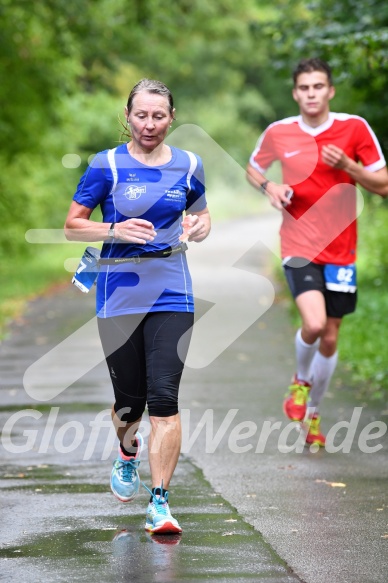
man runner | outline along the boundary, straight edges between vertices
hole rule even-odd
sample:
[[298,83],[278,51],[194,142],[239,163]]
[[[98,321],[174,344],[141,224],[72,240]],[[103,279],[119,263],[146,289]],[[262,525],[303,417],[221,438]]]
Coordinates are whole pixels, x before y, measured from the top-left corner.
[[[300,61],[293,74],[294,85],[292,95],[299,107],[299,115],[272,123],[261,136],[247,166],[247,179],[252,185],[266,194],[274,207],[282,211],[283,219],[280,231],[282,262],[287,280],[301,318],[301,326],[295,335],[296,372],[284,402],[284,412],[291,420],[304,422],[307,444],[325,445],[325,438],[320,429],[319,405],[328,387],[336,366],[338,336],[343,316],[355,311],[356,303],[356,183],[371,192],[384,197],[388,196],[388,174],[384,157],[376,137],[366,120],[358,116],[330,112],[329,104],[335,93],[330,66],[316,57]],[[280,161],[283,176],[281,184],[266,180],[264,173],[275,160]]]

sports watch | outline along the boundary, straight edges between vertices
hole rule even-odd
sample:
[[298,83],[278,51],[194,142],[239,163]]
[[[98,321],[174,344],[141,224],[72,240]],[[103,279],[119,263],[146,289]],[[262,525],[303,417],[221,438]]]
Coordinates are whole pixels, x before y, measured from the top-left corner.
[[108,231],[108,237],[113,238],[115,238],[115,231],[114,233],[115,222],[113,222],[110,226],[109,230]]

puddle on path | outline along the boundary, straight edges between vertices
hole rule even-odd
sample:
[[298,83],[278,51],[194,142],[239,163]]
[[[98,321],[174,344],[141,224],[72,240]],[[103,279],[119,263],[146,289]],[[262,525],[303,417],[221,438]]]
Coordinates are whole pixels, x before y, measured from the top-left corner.
[[[4,513],[0,533],[6,533],[8,542],[0,547],[0,579],[7,582],[19,577],[25,583],[42,581],[49,582],[91,582],[97,580],[105,583],[130,582],[159,583],[217,581],[249,583],[254,581],[273,583],[291,583],[299,581],[252,527],[243,521],[232,507],[213,491],[201,472],[186,459],[179,463],[171,499],[173,512],[178,518],[184,530],[182,536],[151,536],[143,530],[147,495],[144,488],[132,505],[119,504],[108,492],[106,461],[92,468],[86,464],[77,468],[58,466],[7,466],[1,482],[3,503],[8,501],[11,508]],[[94,483],[84,478],[88,471],[90,477],[97,471],[99,479]],[[144,470],[141,477],[148,483],[149,477]],[[74,472],[69,478],[67,470]]]

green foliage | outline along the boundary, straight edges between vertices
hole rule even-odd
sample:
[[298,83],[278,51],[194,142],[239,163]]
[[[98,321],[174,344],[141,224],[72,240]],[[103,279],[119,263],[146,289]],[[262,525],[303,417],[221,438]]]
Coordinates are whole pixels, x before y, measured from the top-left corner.
[[365,197],[365,205],[359,219],[358,285],[359,289],[357,311],[344,319],[340,341],[340,350],[341,356],[346,362],[354,382],[364,387],[364,391],[372,395],[376,398],[380,398],[388,389],[388,356],[382,348],[381,340],[386,334],[386,321],[385,315],[388,310],[388,298],[386,291],[388,284],[388,241],[386,235],[388,227],[388,209],[385,202],[380,197]]
[[[333,104],[334,109],[360,115],[366,118],[375,130],[386,154],[388,154],[388,129],[380,122],[388,116],[388,87],[387,83],[388,63],[388,5],[378,0],[365,0],[361,2],[354,0],[275,0],[274,5],[275,10],[273,18],[257,27],[256,32],[257,41],[271,46],[272,65],[279,77],[283,77],[291,85],[290,74],[296,63],[302,58],[318,56],[329,62],[333,69],[335,82],[339,90]],[[275,94],[274,101],[278,113],[288,114],[291,107]],[[268,97],[266,85],[263,94]]]
[[381,287],[374,287],[363,285],[361,280],[357,311],[352,315],[345,318],[342,327],[339,346],[341,358],[346,364],[354,383],[361,384],[366,394],[379,398],[388,390],[388,357],[382,346],[381,338],[385,336],[385,329],[384,316],[388,310],[388,296],[382,292]]
[[359,221],[359,262],[363,282],[370,287],[379,288],[381,292],[387,288],[388,284],[388,239],[386,234],[388,231],[388,209],[386,201],[376,196],[365,198],[365,205]]
[[387,266],[388,242],[386,235],[388,228],[388,209],[380,198],[373,197],[365,206],[359,220],[359,253],[358,268],[359,290],[357,311],[344,319],[340,342],[340,350],[341,356],[347,363],[355,382],[366,381],[365,390],[371,392],[376,398],[382,396],[382,391],[388,391],[388,356],[382,345],[382,340],[386,335],[386,315],[388,311],[388,296],[386,292],[388,284],[388,270]]
[[[76,0],[48,0],[35,6],[25,0],[0,0],[3,33],[0,42],[0,63],[5,73],[0,89],[0,97],[7,106],[0,111],[1,161],[8,171],[0,177],[0,210],[8,220],[0,235],[0,258],[33,254],[34,247],[25,243],[25,232],[32,228],[61,228],[72,193],[90,155],[99,150],[116,145],[120,138],[117,115],[122,113],[130,88],[143,76],[160,78],[172,88],[178,110],[178,123],[197,123],[244,166],[259,132],[252,122],[261,116],[274,114],[269,105],[254,87],[244,90],[246,71],[255,60],[250,29],[251,20],[257,17],[258,11],[252,0],[244,0],[236,7],[231,0],[220,0],[216,3],[177,1],[173,10],[166,10],[165,0],[96,0],[80,6]],[[62,157],[69,154],[81,158],[81,166],[72,170],[62,165]]]

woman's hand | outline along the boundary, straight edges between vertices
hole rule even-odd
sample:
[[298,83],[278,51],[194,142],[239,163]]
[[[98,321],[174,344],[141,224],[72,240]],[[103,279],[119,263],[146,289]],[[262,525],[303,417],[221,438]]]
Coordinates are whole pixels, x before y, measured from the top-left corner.
[[183,232],[179,239],[181,242],[192,241],[196,242],[200,242],[206,238],[209,233],[210,229],[210,216],[206,208],[205,210],[195,215],[190,214],[186,215],[182,222]]
[[143,219],[132,218],[122,222],[115,223],[114,229],[115,239],[119,239],[127,242],[139,244],[145,244],[153,241],[157,234],[152,223]]

